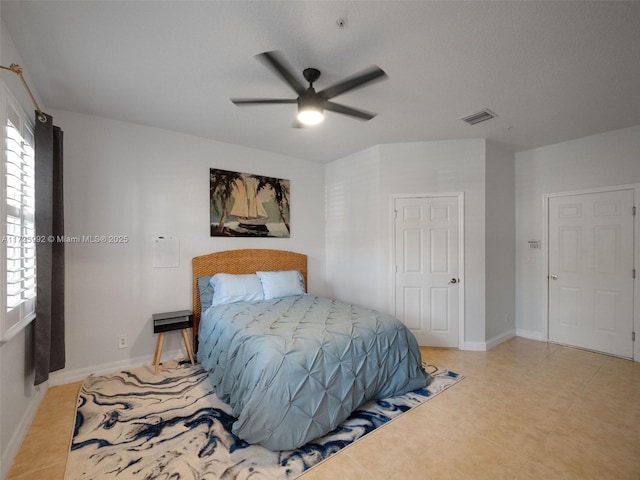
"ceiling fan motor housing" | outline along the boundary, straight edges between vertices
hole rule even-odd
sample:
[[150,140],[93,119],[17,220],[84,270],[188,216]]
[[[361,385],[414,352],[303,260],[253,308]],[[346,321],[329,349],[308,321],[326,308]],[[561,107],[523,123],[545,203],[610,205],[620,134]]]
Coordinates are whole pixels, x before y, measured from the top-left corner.
[[324,109],[324,100],[321,96],[316,93],[314,89],[310,87],[305,94],[300,95],[297,100],[298,100],[298,111],[307,110],[316,110],[322,113]]

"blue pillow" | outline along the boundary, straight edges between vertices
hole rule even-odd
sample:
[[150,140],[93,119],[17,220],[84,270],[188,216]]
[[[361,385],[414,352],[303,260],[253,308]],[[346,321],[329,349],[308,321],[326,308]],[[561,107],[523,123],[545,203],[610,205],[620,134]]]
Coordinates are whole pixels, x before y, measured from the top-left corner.
[[213,288],[213,292],[212,305],[214,306],[231,303],[242,302],[260,301],[264,299],[261,281],[256,274],[236,274],[218,273],[211,278],[210,284]]
[[199,276],[198,279],[198,285],[200,296],[201,310],[203,311],[210,307],[212,302],[213,294],[213,288],[210,284],[211,276]]
[[265,300],[269,299],[278,298],[296,295],[301,295],[305,293],[304,278],[299,270],[288,270],[284,271],[260,271],[256,273],[261,282]]

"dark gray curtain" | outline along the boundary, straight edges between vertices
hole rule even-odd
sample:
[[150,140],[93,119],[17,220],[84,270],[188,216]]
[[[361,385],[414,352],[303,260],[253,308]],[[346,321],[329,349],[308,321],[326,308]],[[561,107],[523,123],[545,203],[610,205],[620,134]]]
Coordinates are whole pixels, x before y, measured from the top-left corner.
[[64,234],[63,195],[63,133],[60,128],[53,125],[52,116],[46,115],[46,122],[41,122],[36,111],[35,126],[35,222],[36,236],[48,240],[36,243],[37,300],[34,326],[35,384],[37,385],[47,380],[50,372],[64,368],[65,364],[64,284],[64,242],[61,238]]

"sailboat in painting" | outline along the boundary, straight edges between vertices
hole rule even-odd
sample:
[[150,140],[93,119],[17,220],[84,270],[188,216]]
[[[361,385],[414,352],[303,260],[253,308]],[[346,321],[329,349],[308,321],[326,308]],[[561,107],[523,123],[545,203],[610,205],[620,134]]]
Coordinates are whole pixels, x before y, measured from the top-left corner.
[[238,219],[239,226],[254,230],[266,230],[266,223],[268,219],[268,215],[258,194],[258,179],[248,176],[243,176],[235,181],[235,189],[234,204],[229,214],[236,216]]

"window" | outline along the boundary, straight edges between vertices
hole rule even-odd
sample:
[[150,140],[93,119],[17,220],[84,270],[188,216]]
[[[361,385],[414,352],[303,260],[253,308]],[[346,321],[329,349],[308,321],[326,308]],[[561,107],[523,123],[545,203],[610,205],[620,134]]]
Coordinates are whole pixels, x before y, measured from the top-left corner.
[[6,87],[3,86],[4,93],[3,164],[2,182],[4,201],[2,207],[2,216],[5,220],[2,224],[2,262],[6,281],[2,292],[4,316],[0,333],[0,341],[9,339],[19,331],[35,317],[36,278],[35,257],[36,238],[35,233],[35,217],[34,137],[31,126],[26,117],[7,93]]

